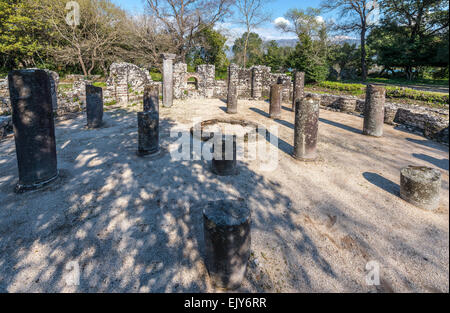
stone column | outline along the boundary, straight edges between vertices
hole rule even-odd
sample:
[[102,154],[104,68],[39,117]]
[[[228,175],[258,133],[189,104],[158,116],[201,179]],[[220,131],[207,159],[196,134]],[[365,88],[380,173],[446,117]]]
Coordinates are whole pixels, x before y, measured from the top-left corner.
[[438,208],[440,201],[441,178],[442,174],[439,170],[427,167],[417,166],[409,166],[401,170],[400,195],[402,199],[420,208],[427,210],[434,210]]
[[239,66],[236,64],[232,63],[228,68],[228,80],[227,85],[228,83],[227,105],[227,112],[232,114],[237,113],[237,103],[239,96]]
[[138,122],[138,156],[150,156],[158,154],[160,152],[159,139],[159,112],[150,112],[137,112]]
[[236,114],[237,112],[238,90],[239,76],[238,71],[238,66],[235,64],[230,64],[229,68],[228,69],[228,84],[227,105],[227,113],[232,114]]
[[261,98],[262,96],[262,85],[263,75],[261,67],[257,66],[256,66],[251,69],[252,82],[251,83],[251,97],[256,100]]
[[292,109],[295,113],[295,105],[297,100],[299,99],[301,100],[304,96],[304,95],[305,73],[303,72],[295,71],[294,76],[293,88]]
[[103,116],[103,102],[102,87],[96,87],[92,85],[86,85],[86,104],[87,126],[89,128],[98,128],[102,125],[103,121],[102,122]]
[[219,176],[229,176],[238,174],[237,163],[237,145],[236,136],[229,136],[225,135],[219,138],[215,138],[213,148],[212,171],[215,174]]
[[228,87],[227,102],[227,113],[230,114],[236,114],[237,112],[237,94],[238,90],[236,85],[234,84],[230,85],[229,83]]
[[276,84],[271,86],[270,95],[270,118],[275,119],[279,119],[281,115],[281,102],[283,85],[279,84]]
[[209,202],[203,211],[206,264],[211,278],[214,284],[219,288],[234,289],[238,288],[243,280],[250,255],[251,237],[251,214],[250,210],[244,201],[223,201]]
[[19,182],[16,188],[17,192],[38,188],[56,179],[58,175],[57,166],[57,159],[55,137],[55,129],[53,117],[51,86],[50,80],[48,74],[43,70],[21,70],[10,72],[8,76],[10,94],[12,110],[12,118],[15,137],[16,150],[19,176]]
[[294,149],[293,157],[300,160],[307,161],[316,159],[317,155],[318,127],[319,119],[320,97],[311,95],[305,97],[301,100],[297,100],[295,112]]
[[368,85],[366,91],[366,97],[364,111],[364,119],[363,134],[376,137],[381,137],[383,133],[385,97],[386,92],[384,87],[380,86],[372,85]]
[[166,107],[171,107],[173,104],[173,60],[174,60],[176,56],[175,54],[171,54],[165,53],[167,54],[162,54],[163,62],[163,106]]
[[144,90],[143,103],[143,111],[146,112],[159,112],[159,86],[157,85],[146,85]]

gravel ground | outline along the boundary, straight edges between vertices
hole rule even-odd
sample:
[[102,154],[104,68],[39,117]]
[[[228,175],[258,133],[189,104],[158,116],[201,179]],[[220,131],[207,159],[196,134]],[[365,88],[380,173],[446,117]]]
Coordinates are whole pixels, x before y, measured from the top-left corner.
[[[85,130],[85,117],[81,114],[70,120],[58,120],[56,131],[60,177],[57,182],[41,190],[17,195],[12,190],[18,179],[14,143],[11,136],[0,143],[0,291],[17,292],[222,292],[211,285],[203,260],[202,206],[205,201],[232,198],[246,198],[252,211],[252,255],[245,280],[238,292],[449,292],[449,148],[385,124],[385,137],[378,139],[361,135],[362,121],[361,117],[321,110],[319,137],[319,160],[311,163],[298,162],[290,156],[293,142],[293,113],[284,107],[281,120],[273,121],[268,118],[268,103],[261,101],[239,101],[239,118],[278,128],[278,167],[273,171],[266,171],[259,161],[239,161],[240,175],[230,177],[217,177],[212,174],[206,161],[175,161],[168,152],[155,161],[136,157],[137,137],[136,107],[110,110],[105,114],[106,126],[97,130]],[[432,166],[443,173],[441,205],[437,211],[430,212],[413,207],[399,198],[400,169],[410,164]],[[191,100],[176,102],[171,109],[161,108],[161,145],[169,151],[177,149],[177,138],[170,138],[170,130],[189,132],[193,118],[203,120],[225,116],[223,100]],[[380,265],[381,281],[380,286],[367,286],[365,264],[375,260]],[[80,284],[75,286],[68,278],[73,273],[72,264],[79,264]]]

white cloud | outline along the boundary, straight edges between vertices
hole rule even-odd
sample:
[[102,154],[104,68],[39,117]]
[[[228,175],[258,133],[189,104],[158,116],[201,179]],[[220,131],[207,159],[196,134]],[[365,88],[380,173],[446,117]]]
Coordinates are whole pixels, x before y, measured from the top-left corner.
[[324,23],[325,20],[324,19],[322,16],[317,16],[316,21],[319,23]]
[[280,17],[276,18],[273,22],[273,24],[278,25],[285,25],[289,26],[291,24],[290,21],[283,17]]

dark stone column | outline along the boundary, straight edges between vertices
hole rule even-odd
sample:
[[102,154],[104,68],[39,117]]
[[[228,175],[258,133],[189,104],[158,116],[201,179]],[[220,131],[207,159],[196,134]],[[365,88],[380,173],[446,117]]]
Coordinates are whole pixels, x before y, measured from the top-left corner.
[[19,180],[16,190],[18,192],[37,188],[57,178],[58,174],[57,167],[57,159],[55,139],[55,129],[53,117],[51,86],[48,74],[42,70],[21,70],[10,72],[8,76],[12,111],[12,118],[15,137],[16,151],[18,164]]
[[372,85],[368,85],[366,91],[366,98],[364,112],[364,121],[363,134],[371,136],[380,137],[383,135],[385,96],[386,92],[384,87],[380,86]]
[[102,87],[96,87],[92,85],[86,85],[86,103],[87,125],[88,128],[98,128],[102,125],[103,121],[103,102]]
[[146,112],[159,112],[159,86],[155,85],[147,85],[144,90],[143,107],[143,111]]
[[[212,171],[215,174],[221,176],[229,176],[238,174],[237,165],[237,147],[236,136],[223,136],[220,138],[216,138],[214,144],[213,148]],[[222,148],[220,151],[220,147]]]
[[270,97],[270,118],[275,119],[276,119],[280,118],[281,114],[281,103],[282,91],[283,85],[279,84],[276,84],[271,86]]
[[295,113],[295,108],[296,100],[301,100],[304,96],[304,95],[305,73],[303,72],[296,71],[294,74],[293,91],[292,105],[292,109]]
[[138,120],[138,155],[141,156],[154,155],[160,153],[159,138],[159,113],[155,112],[137,112]]
[[234,289],[238,288],[243,280],[250,255],[251,237],[251,212],[244,201],[223,201],[209,202],[203,212],[206,265],[213,283],[219,288]]
[[227,113],[232,114],[236,114],[237,112],[237,94],[238,90],[236,85],[234,84],[229,84],[228,88],[227,103]]
[[294,149],[293,157],[297,159],[306,161],[309,160],[314,160],[317,156],[318,127],[319,119],[320,97],[311,95],[305,97],[301,100],[297,100],[295,112]]
[[434,210],[438,208],[440,201],[441,177],[441,173],[439,170],[427,167],[415,166],[409,166],[401,170],[400,195],[402,199],[420,208],[428,210]]

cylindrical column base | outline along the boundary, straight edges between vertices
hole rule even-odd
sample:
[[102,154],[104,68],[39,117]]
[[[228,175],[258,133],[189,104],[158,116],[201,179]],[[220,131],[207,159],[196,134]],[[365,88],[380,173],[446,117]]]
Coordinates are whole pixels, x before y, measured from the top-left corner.
[[138,112],[137,116],[138,118],[138,155],[143,156],[154,155],[160,153],[159,136],[159,114],[154,112]]
[[96,87],[92,85],[86,85],[86,105],[87,127],[90,128],[98,128],[102,125],[103,121],[103,104],[102,87]]
[[363,134],[368,136],[381,137],[383,134],[384,114],[385,106],[385,96],[386,92],[384,87],[380,86],[372,85],[368,85],[366,91],[366,97],[364,111],[364,119]]
[[271,86],[270,93],[270,110],[269,115],[270,113],[270,118],[275,119],[279,119],[281,116],[281,105],[282,91],[283,85],[279,84],[276,84]]
[[315,160],[317,157],[317,152],[318,130],[319,121],[320,97],[314,96],[307,96],[301,100],[297,100],[295,114],[294,143],[294,148],[293,157],[298,160],[309,161]]
[[241,284],[244,277],[250,255],[251,237],[251,213],[244,201],[223,201],[209,202],[203,212],[206,265],[213,283],[219,288],[234,289],[238,288]]
[[427,167],[415,166],[409,166],[401,170],[400,195],[402,199],[420,208],[428,210],[434,210],[439,207],[440,200],[441,178],[441,173],[439,170]]
[[214,141],[213,152],[212,167],[211,169],[214,174],[221,176],[229,176],[238,174],[237,161],[237,147],[236,136],[224,136]]
[[230,114],[236,114],[237,112],[237,106],[238,94],[238,90],[237,86],[233,84],[228,87],[227,104],[227,113]]
[[16,187],[16,192],[20,192],[38,188],[56,179],[58,175],[54,120],[53,115],[51,88],[49,77],[45,71],[41,70],[22,70],[10,72],[8,76],[12,113],[12,119],[15,137],[15,142],[19,176],[19,181]]
[[159,112],[159,86],[155,85],[147,85],[144,90],[143,107],[143,111],[146,112]]

